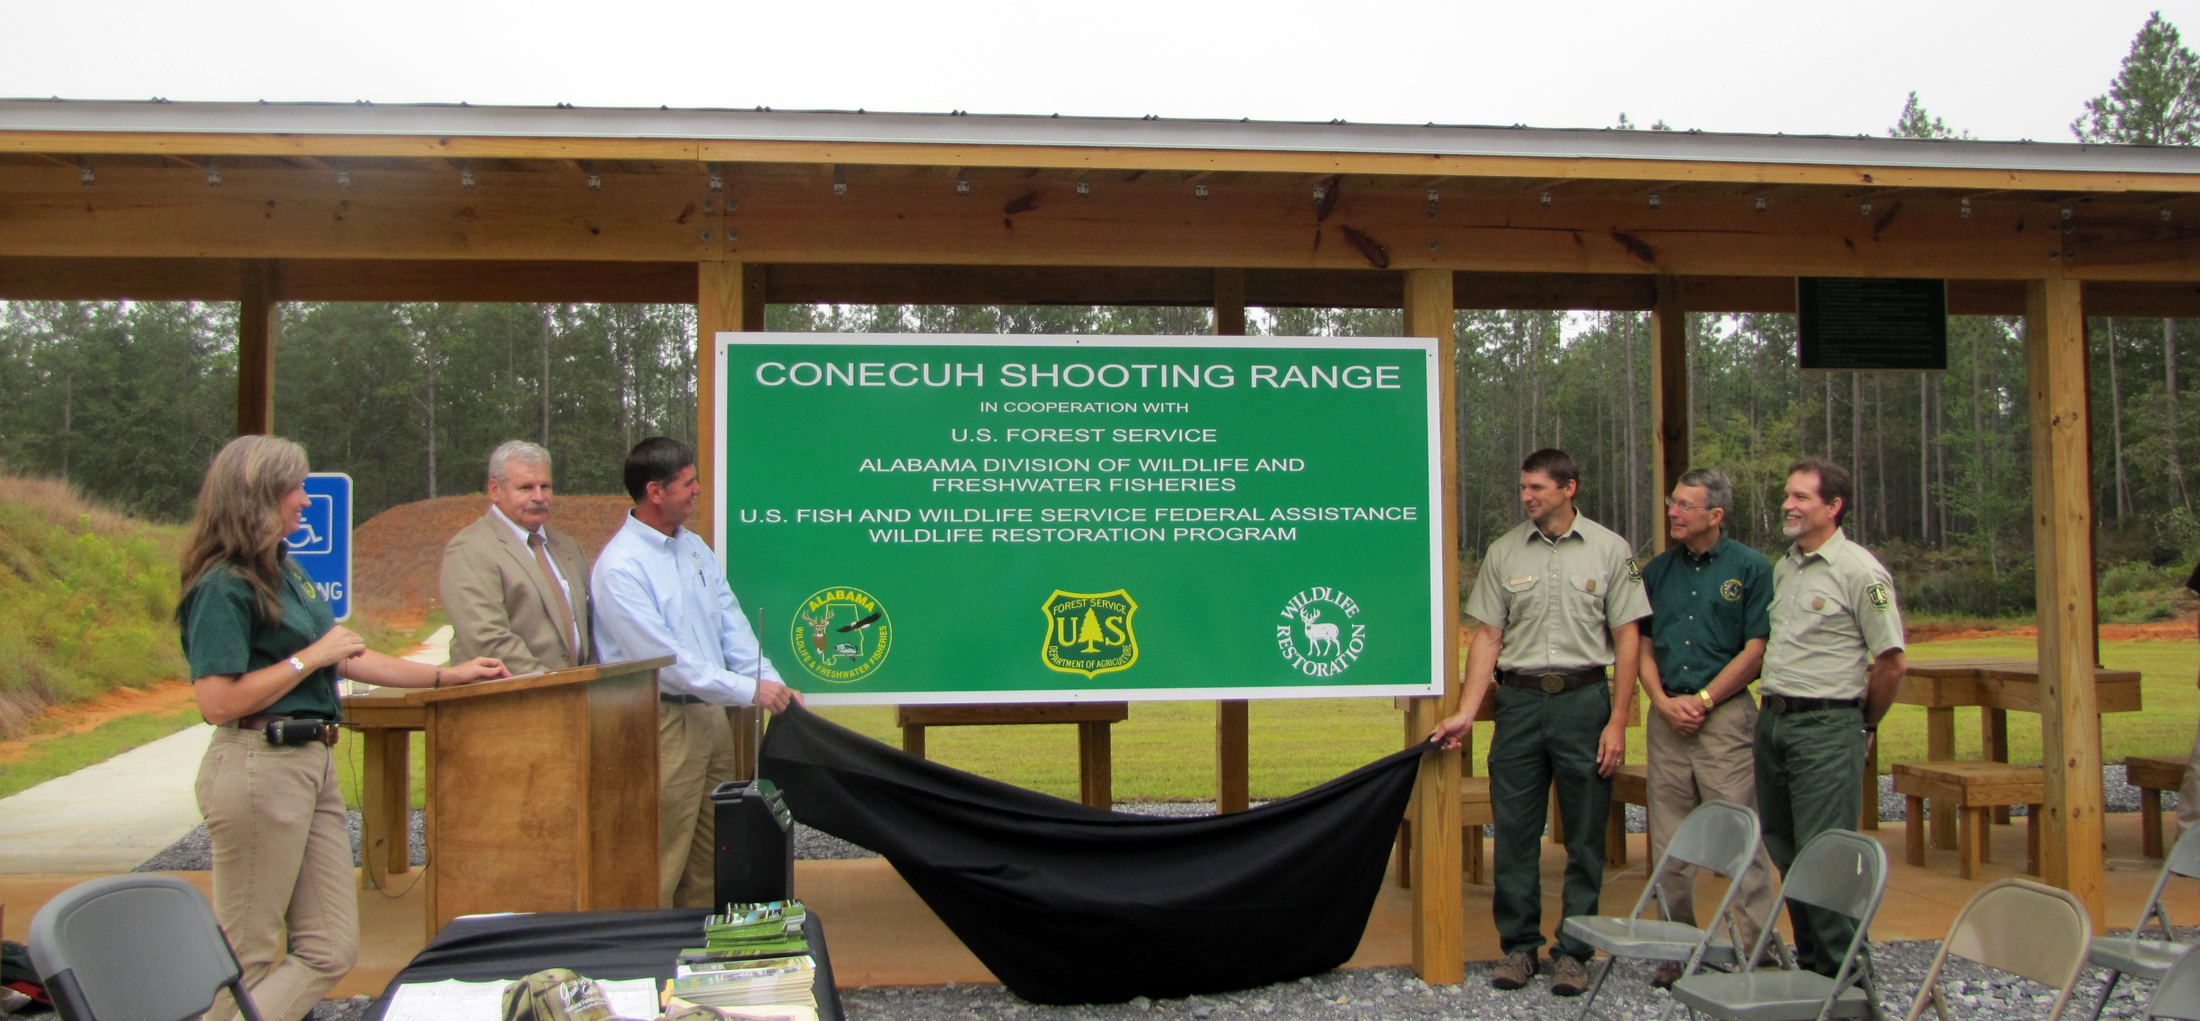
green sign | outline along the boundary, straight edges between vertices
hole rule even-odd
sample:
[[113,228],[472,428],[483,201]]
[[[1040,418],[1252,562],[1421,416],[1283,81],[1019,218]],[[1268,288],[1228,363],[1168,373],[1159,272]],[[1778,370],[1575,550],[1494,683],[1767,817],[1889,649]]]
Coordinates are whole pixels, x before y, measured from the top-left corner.
[[715,534],[731,580],[781,675],[817,705],[1440,694],[1443,626],[1439,405],[1433,340],[886,336],[727,333],[718,335]]

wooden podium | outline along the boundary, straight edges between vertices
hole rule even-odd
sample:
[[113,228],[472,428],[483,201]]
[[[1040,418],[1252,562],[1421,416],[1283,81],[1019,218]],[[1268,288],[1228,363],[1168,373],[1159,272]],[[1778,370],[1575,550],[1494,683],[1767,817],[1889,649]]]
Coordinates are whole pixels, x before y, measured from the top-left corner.
[[430,938],[454,917],[483,913],[652,909],[658,907],[657,818],[658,779],[656,670],[673,662],[669,657],[579,668],[442,689],[390,689],[343,699],[347,722],[365,731],[367,769],[361,797],[366,829],[363,854],[370,882],[407,869],[408,731],[423,730],[426,742],[427,931]]

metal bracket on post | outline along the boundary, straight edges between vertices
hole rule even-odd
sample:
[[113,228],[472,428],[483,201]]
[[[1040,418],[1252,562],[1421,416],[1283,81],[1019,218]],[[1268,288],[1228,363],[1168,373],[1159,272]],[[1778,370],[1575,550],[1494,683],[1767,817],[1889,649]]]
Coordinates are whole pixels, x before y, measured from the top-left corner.
[[209,156],[206,160],[207,183],[209,187],[220,187],[222,182],[216,158]]
[[724,177],[721,163],[714,162],[707,164],[708,180],[708,187],[711,192],[716,193],[724,191]]
[[87,187],[95,185],[95,176],[87,156],[79,155],[74,160],[80,171],[80,184]]
[[837,164],[832,167],[832,192],[837,198],[846,196],[848,189],[844,168]]
[[592,191],[602,191],[602,179],[597,166],[594,161],[582,161],[580,165],[585,176],[588,188]]

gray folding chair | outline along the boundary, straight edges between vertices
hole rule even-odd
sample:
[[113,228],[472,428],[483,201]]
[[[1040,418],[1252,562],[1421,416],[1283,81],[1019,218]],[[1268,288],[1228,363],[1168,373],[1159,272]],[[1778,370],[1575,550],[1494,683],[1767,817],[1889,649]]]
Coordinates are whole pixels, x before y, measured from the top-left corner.
[[1954,955],[2058,990],[2044,1021],[2059,1021],[2086,963],[2091,926],[2088,910],[2068,892],[2014,877],[1993,883],[1974,896],[1959,913],[1923,979],[1906,1021],[1917,1021],[1930,1001],[1941,1021],[1949,1020],[1940,980],[1949,956]]
[[[1734,965],[1739,962],[1740,928],[1739,909],[1734,903],[1743,878],[1754,864],[1761,829],[1755,811],[1733,803],[1713,800],[1700,805],[1686,817],[1667,846],[1633,909],[1624,917],[1583,915],[1564,918],[1562,930],[1610,956],[1584,1001],[1579,1018],[1590,1018],[1597,998],[1619,958],[1683,962],[1683,975],[1694,974],[1701,965]],[[1707,926],[1701,929],[1689,922],[1673,921],[1658,884],[1661,878],[1694,866],[1728,877],[1729,884]],[[1659,901],[1659,918],[1641,918],[1654,895]]]
[[2174,1019],[2178,1021],[2200,1021],[2200,955],[2187,954],[2172,965],[2158,982],[2144,1016],[2147,1021],[2156,1018]]
[[[2200,833],[2200,826],[2185,829],[2165,860],[2149,898],[2129,936],[2097,937],[2091,943],[2088,962],[2110,973],[2091,1016],[2098,1020],[2121,978],[2126,974],[2158,983],[2194,944],[2176,942],[2161,898],[2171,875],[2200,879]],[[2143,938],[2150,921],[2159,925],[2162,939]]]
[[33,964],[65,1021],[180,1021],[208,1011],[220,989],[228,988],[245,1021],[262,1021],[243,984],[239,965],[205,898],[190,884],[159,874],[127,874],[93,880],[71,888],[47,903],[33,918],[28,936]]
[[[1683,978],[1672,987],[1674,999],[1691,1010],[1735,1021],[1822,1021],[1830,1017],[1879,1017],[1876,985],[1868,955],[1863,953],[1871,923],[1884,893],[1887,869],[1885,851],[1877,841],[1846,829],[1821,833],[1802,849],[1784,877],[1780,901],[1837,912],[1856,922],[1856,935],[1846,949],[1834,977],[1825,977],[1790,964],[1783,969],[1697,974]],[[1748,960],[1758,960],[1777,928],[1767,924]]]

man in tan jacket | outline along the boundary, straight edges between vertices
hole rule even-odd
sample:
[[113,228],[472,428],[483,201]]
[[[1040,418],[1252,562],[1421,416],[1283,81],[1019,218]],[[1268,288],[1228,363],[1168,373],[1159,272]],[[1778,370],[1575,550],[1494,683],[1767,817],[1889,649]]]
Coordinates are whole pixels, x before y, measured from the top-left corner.
[[497,447],[489,459],[487,489],[492,507],[478,520],[455,535],[446,546],[440,580],[442,602],[454,630],[451,653],[453,663],[484,655],[502,660],[513,675],[561,669],[593,662],[587,562],[577,541],[546,526],[551,513],[551,478],[549,453],[539,445],[514,439]]

